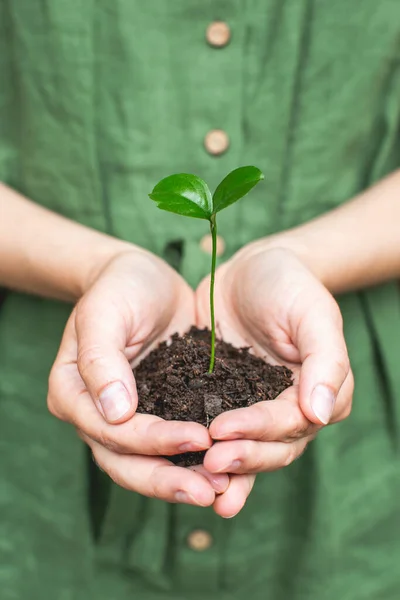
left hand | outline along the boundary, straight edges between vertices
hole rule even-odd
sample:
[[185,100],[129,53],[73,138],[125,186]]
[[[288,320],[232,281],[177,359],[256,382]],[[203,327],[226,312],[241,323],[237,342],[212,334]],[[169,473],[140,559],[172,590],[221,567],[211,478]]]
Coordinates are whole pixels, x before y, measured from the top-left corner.
[[49,379],[48,407],[53,415],[75,426],[79,435],[91,449],[95,462],[119,485],[134,492],[168,501],[211,507],[217,493],[226,490],[230,478],[225,474],[210,474],[202,468],[191,470],[175,466],[163,457],[184,451],[203,450],[211,447],[212,441],[206,428],[197,423],[166,421],[153,415],[136,413],[138,399],[132,364],[162,340],[167,339],[177,331],[184,333],[195,320],[194,293],[181,277],[161,259],[141,249],[133,248],[115,256],[100,267],[72,312],[65,329],[61,345]]
[[[210,436],[217,441],[207,452],[203,465],[210,473],[232,473],[228,490],[216,498],[214,508],[220,516],[231,517],[238,513],[244,505],[253,485],[256,473],[275,470],[288,465],[303,453],[308,443],[325,424],[339,422],[350,414],[353,390],[353,380],[343,334],[341,313],[333,297],[315,276],[290,250],[273,248],[265,249],[256,244],[244,248],[216,271],[215,304],[217,336],[239,347],[251,347],[254,352],[273,364],[286,364],[294,373],[294,385],[286,390],[274,401],[260,402],[248,408],[229,411],[218,416],[210,426]],[[198,327],[209,326],[209,277],[200,284],[196,293]]]

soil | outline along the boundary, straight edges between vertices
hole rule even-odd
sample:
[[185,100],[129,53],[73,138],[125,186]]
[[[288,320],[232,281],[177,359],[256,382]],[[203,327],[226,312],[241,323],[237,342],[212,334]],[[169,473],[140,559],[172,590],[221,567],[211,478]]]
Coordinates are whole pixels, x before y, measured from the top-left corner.
[[[208,373],[210,350],[210,331],[193,328],[181,338],[177,333],[167,342],[163,342],[144,359],[134,371],[138,389],[139,403],[137,412],[156,415],[168,420],[195,421],[208,427],[214,418],[224,411],[250,406],[260,401],[271,400],[292,384],[293,373],[286,367],[269,365],[262,359],[251,354],[248,348],[237,349],[228,343],[218,340],[216,344],[216,353],[215,368],[212,374]],[[191,452],[167,458],[176,464],[187,466],[202,463],[204,452]]]

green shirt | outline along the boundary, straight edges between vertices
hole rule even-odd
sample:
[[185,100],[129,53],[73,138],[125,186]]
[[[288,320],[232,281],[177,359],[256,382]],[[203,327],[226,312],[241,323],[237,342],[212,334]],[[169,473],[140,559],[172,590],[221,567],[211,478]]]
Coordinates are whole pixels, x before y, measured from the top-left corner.
[[[194,172],[214,185],[232,168],[253,163],[263,170],[267,180],[248,199],[221,214],[220,228],[226,235],[224,260],[249,241],[307,220],[342,203],[400,165],[400,6],[398,0],[73,0],[0,0],[0,178],[37,202],[82,223],[143,246],[173,262],[193,286],[208,272],[210,257],[198,248],[204,232],[200,223],[157,211],[146,195],[160,178],[174,172]],[[356,381],[353,413],[345,423],[324,429],[301,459],[282,471],[259,476],[245,509],[235,519],[223,520],[208,509],[162,503],[119,489],[97,470],[71,426],[57,421],[46,410],[47,379],[70,307],[50,301],[9,292],[0,314],[0,595],[2,600],[246,600],[395,600],[399,599],[400,527],[399,500],[400,377],[399,360],[400,332],[399,290],[394,283],[341,298],[345,332]],[[226,46],[217,49],[206,41],[206,29],[215,19],[228,23],[232,37]],[[205,135],[216,128],[226,132],[230,145],[222,156],[211,155],[204,146]],[[199,529],[209,534],[210,547],[195,550],[192,532]]]

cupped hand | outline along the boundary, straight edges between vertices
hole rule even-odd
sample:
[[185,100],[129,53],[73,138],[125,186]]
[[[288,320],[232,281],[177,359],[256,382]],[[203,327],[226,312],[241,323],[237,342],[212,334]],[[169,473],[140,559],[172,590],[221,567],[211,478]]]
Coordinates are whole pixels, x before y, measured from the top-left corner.
[[[214,509],[223,516],[232,516],[241,510],[251,490],[256,473],[283,468],[300,456],[321,427],[330,423],[335,423],[347,417],[351,410],[353,379],[343,334],[340,310],[330,293],[292,251],[278,248],[262,248],[255,244],[244,249],[216,271],[215,308],[218,336],[238,347],[251,347],[253,352],[263,357],[269,362],[289,366],[294,373],[294,384],[273,401],[261,402],[247,408],[230,411],[219,415],[210,426],[210,435],[217,442],[206,453],[204,466],[210,473],[231,473],[229,488],[215,500]],[[209,326],[209,280],[205,279],[196,292],[198,326]]]
[[119,485],[147,496],[160,498],[172,502],[181,502],[203,506],[212,505],[218,492],[223,492],[228,486],[229,478],[227,474],[217,475],[207,473],[204,468],[193,470],[178,467],[162,457],[188,451],[196,451],[210,448],[212,441],[206,428],[197,423],[164,421],[156,416],[137,414],[137,392],[131,365],[161,341],[177,331],[183,333],[195,322],[194,292],[174,270],[156,256],[139,249],[118,255],[103,267],[74,309],[66,326],[60,348],[49,378],[48,407],[55,416],[74,425],[80,436],[89,446],[98,465]]

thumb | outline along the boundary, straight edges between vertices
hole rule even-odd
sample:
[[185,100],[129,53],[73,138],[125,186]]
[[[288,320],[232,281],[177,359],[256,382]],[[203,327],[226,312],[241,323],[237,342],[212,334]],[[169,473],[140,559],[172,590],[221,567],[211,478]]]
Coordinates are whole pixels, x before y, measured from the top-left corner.
[[339,308],[330,294],[324,289],[320,299],[313,302],[312,310],[308,309],[297,330],[296,338],[296,344],[299,350],[302,365],[300,374],[299,391],[299,400],[302,411],[311,422],[318,424],[328,424],[332,416],[339,391],[349,373],[350,368],[348,355],[344,338],[342,319]]
[[104,296],[101,303],[91,302],[78,304],[75,317],[75,327],[77,339],[77,367],[87,389],[101,414],[109,423],[121,423],[129,420],[135,412],[137,405],[137,391],[132,369],[125,355],[128,334],[126,322],[113,302],[108,302]]

